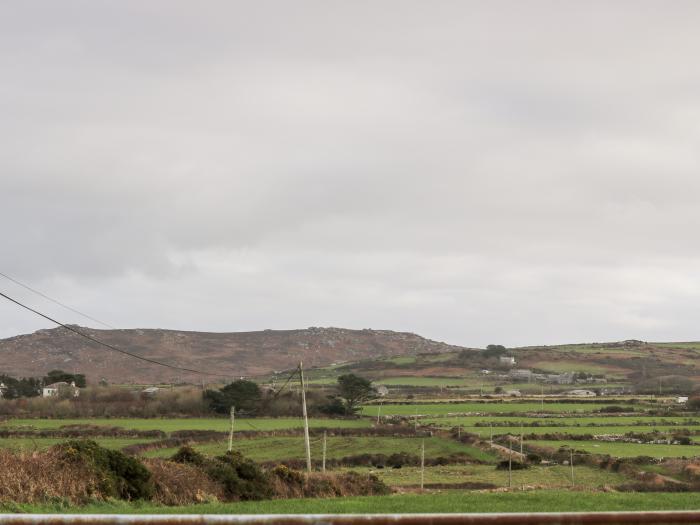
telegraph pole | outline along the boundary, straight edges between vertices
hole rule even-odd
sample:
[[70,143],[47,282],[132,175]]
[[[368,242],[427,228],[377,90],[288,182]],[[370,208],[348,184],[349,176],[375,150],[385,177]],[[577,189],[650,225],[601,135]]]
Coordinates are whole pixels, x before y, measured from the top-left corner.
[[377,427],[380,423],[380,416],[381,412],[382,400],[380,400],[380,402],[378,406],[377,417],[377,423],[376,421]]
[[576,485],[575,484],[574,473],[574,462],[573,449],[570,449],[570,460],[571,474],[571,478],[572,486]]
[[327,440],[327,434],[325,430],[323,433],[322,454],[322,471],[325,472],[326,470],[326,462]]
[[521,463],[523,460],[523,426],[521,423],[520,434],[520,447]]
[[425,462],[425,446],[424,439],[422,440],[421,449],[421,492],[422,492],[424,488],[424,484]]
[[302,402],[302,410],[304,422],[304,434],[306,453],[307,470],[309,473],[312,471],[311,458],[310,443],[308,419],[305,391],[302,362],[300,360],[299,366],[301,390]]
[[542,383],[541,386],[541,408],[543,412],[544,410],[544,383]]
[[230,412],[230,430],[229,435],[228,452],[232,452],[233,440],[234,425],[235,417],[235,407],[231,405]]
[[508,439],[509,452],[508,465],[508,487],[511,488],[512,484],[512,446],[511,437],[509,434]]

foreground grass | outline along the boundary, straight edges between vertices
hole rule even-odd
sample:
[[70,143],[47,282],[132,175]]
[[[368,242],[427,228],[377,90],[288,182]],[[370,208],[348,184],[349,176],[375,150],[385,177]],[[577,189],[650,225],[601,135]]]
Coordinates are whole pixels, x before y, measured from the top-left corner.
[[57,504],[49,505],[0,505],[0,510],[7,512],[76,513],[119,513],[124,514],[147,513],[188,514],[312,514],[335,513],[415,513],[438,512],[447,513],[494,512],[565,512],[680,510],[700,510],[700,500],[695,493],[609,493],[561,490],[524,492],[516,491],[507,494],[454,491],[442,491],[423,494],[408,494],[385,496],[318,499],[298,499],[249,502],[200,504],[184,507],[168,507],[139,503],[106,503],[77,507],[68,507]]

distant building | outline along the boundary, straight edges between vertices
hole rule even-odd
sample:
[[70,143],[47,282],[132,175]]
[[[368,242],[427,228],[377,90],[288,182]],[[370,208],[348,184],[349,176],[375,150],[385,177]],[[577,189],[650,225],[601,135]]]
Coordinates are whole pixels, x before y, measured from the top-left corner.
[[162,390],[158,387],[149,387],[147,388],[146,388],[141,391],[141,395],[145,397],[155,397],[160,390]]
[[577,397],[594,397],[598,394],[590,390],[576,389],[566,392],[565,391],[565,395]]
[[563,373],[561,374],[547,374],[546,377],[545,382],[555,384],[574,384],[574,373]]
[[487,375],[491,374],[491,371],[487,369],[482,369],[481,372],[482,375]]
[[688,402],[689,398],[688,396],[679,396],[678,398],[677,396],[676,402],[679,404],[684,404]]
[[516,362],[515,358],[511,356],[500,356],[499,359],[499,363],[503,365],[511,366],[515,366]]
[[518,390],[508,390],[504,392],[506,396],[515,397],[519,397],[522,395],[520,391]]
[[385,397],[389,392],[388,388],[386,386],[380,385],[376,388],[377,395],[378,395],[381,397]]
[[55,397],[61,395],[65,393],[66,397],[79,397],[80,389],[76,385],[73,380],[70,384],[66,382],[59,382],[48,385],[42,388],[42,397]]
[[510,378],[516,380],[527,381],[531,381],[533,377],[532,371],[528,369],[514,369],[509,372]]
[[7,389],[7,387],[4,383],[0,382],[0,398],[3,398]]

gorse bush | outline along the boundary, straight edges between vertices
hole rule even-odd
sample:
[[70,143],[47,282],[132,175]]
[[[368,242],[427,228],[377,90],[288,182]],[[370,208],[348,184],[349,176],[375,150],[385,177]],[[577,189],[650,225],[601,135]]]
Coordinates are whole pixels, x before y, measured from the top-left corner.
[[239,453],[230,453],[217,457],[203,456],[189,447],[182,447],[171,460],[153,459],[139,460],[119,452],[102,448],[93,441],[67,441],[42,452],[29,453],[0,450],[0,460],[3,481],[0,485],[0,505],[45,503],[59,501],[73,505],[108,500],[147,500],[166,505],[183,505],[206,502],[252,500],[299,497],[325,497],[386,494],[390,489],[376,477],[352,473],[315,473],[307,475],[283,466],[267,471]]
[[95,441],[87,440],[76,440],[67,442],[57,446],[56,450],[60,457],[66,461],[84,465],[96,472],[100,479],[100,488],[101,492],[111,497],[128,500],[149,499],[153,496],[154,487],[151,481],[151,474],[141,462],[118,451],[106,449],[98,445]]
[[257,464],[243,456],[238,452],[230,452],[222,456],[211,458],[203,456],[189,447],[182,447],[171,459],[177,462],[198,466],[214,481],[220,483],[223,487],[226,498],[230,500],[258,500],[272,497],[273,492],[269,477]]

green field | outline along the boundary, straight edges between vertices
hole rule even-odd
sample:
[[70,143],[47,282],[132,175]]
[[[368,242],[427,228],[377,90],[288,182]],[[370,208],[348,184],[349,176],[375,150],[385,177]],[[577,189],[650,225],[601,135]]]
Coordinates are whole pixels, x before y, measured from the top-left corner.
[[[44,449],[57,444],[62,443],[68,440],[67,438],[0,438],[0,448],[4,448],[16,450],[37,450]],[[94,439],[103,447],[111,449],[119,449],[131,445],[153,441],[152,439],[144,438],[118,438],[100,437]]]
[[[524,427],[522,430],[524,435],[533,434],[539,435],[550,434],[587,435],[624,435],[631,432],[640,433],[638,432],[650,433],[654,430],[673,434],[683,429],[683,427],[669,426],[647,427],[631,426],[609,426],[582,427],[577,426],[573,427]],[[483,439],[487,438],[492,434],[495,436],[508,434],[516,436],[520,435],[521,431],[520,427],[507,427],[495,426],[492,428],[480,426],[481,427],[462,427],[462,432],[466,432],[475,434]],[[694,434],[700,432],[699,427],[689,427]],[[658,439],[663,439],[666,434],[661,434]]]
[[[7,427],[30,427],[37,430],[50,429],[56,429],[68,425],[94,425],[139,430],[160,430],[167,433],[179,430],[203,430],[228,431],[230,427],[230,422],[228,418],[160,418],[148,419],[126,418],[83,418],[81,419],[11,419],[0,424],[0,428]],[[281,430],[303,428],[303,422],[301,418],[267,418],[245,419],[236,419],[234,431],[268,430]],[[311,428],[361,428],[370,426],[372,421],[365,419],[342,420],[338,419],[317,419],[313,418],[308,421]]]
[[[506,487],[508,483],[508,471],[496,470],[493,465],[449,465],[428,467],[425,472],[425,484],[455,484],[471,482],[489,483],[501,487]],[[512,487],[566,488],[571,486],[571,471],[569,467],[563,466],[542,467],[535,466],[525,470],[517,470],[512,472]],[[575,468],[575,479],[577,488],[599,488],[605,486],[614,486],[629,482],[628,478],[620,474],[596,468],[581,466]],[[361,472],[372,472],[390,486],[420,486],[420,469],[415,467],[404,467],[400,469],[393,469],[389,468],[365,470],[354,469]]]
[[677,457],[691,457],[700,456],[700,445],[681,445],[647,444],[592,441],[543,441],[525,442],[538,446],[551,448],[556,450],[561,447],[568,447],[578,450],[596,454],[604,454],[616,457],[626,457],[647,456],[656,458]]
[[476,426],[479,422],[487,426],[491,422],[495,426],[500,423],[506,423],[517,427],[521,423],[546,427],[567,426],[581,426],[581,427],[602,425],[611,426],[616,424],[628,426],[639,426],[652,429],[656,426],[671,426],[676,425],[680,428],[691,428],[696,427],[700,429],[700,418],[691,418],[680,416],[659,417],[655,416],[621,416],[612,414],[596,416],[589,415],[575,416],[564,414],[549,417],[525,416],[449,416],[449,415],[419,418],[419,422],[444,426],[462,425],[467,426]]
[[[420,455],[421,442],[425,441],[425,455],[429,458],[459,453],[465,453],[480,461],[495,461],[494,456],[477,448],[462,444],[450,439],[435,437],[427,438],[399,437],[327,437],[327,458],[339,458],[367,453],[388,455],[401,452]],[[271,461],[306,458],[304,444],[302,437],[266,437],[262,438],[235,440],[233,449],[256,461]],[[224,440],[219,442],[194,445],[194,448],[202,453],[210,455],[221,455],[227,450],[228,442]],[[312,458],[320,460],[322,453],[322,443],[320,438],[312,439]],[[167,457],[173,454],[177,449],[159,449],[145,453],[149,457]]]
[[700,500],[695,493],[613,493],[561,490],[516,491],[507,494],[452,491],[429,492],[425,494],[399,494],[388,496],[279,500],[248,502],[199,504],[183,507],[167,507],[150,504],[124,502],[95,504],[82,507],[71,507],[60,504],[32,505],[0,504],[0,510],[19,512],[107,513],[226,514],[313,514],[336,513],[463,513],[516,512],[576,512],[678,510],[700,510]]
[[[515,413],[519,412],[528,413],[577,413],[585,414],[610,405],[599,403],[567,403],[545,402],[543,408],[541,403],[533,402],[490,402],[484,403],[468,402],[464,403],[407,404],[383,404],[381,411],[382,415],[400,415],[411,416],[416,414],[421,415],[441,415],[453,413],[487,413],[491,414],[506,413]],[[367,405],[362,408],[362,415],[377,416],[377,405]],[[628,407],[630,412],[639,411],[641,406],[630,404],[621,405]]]

